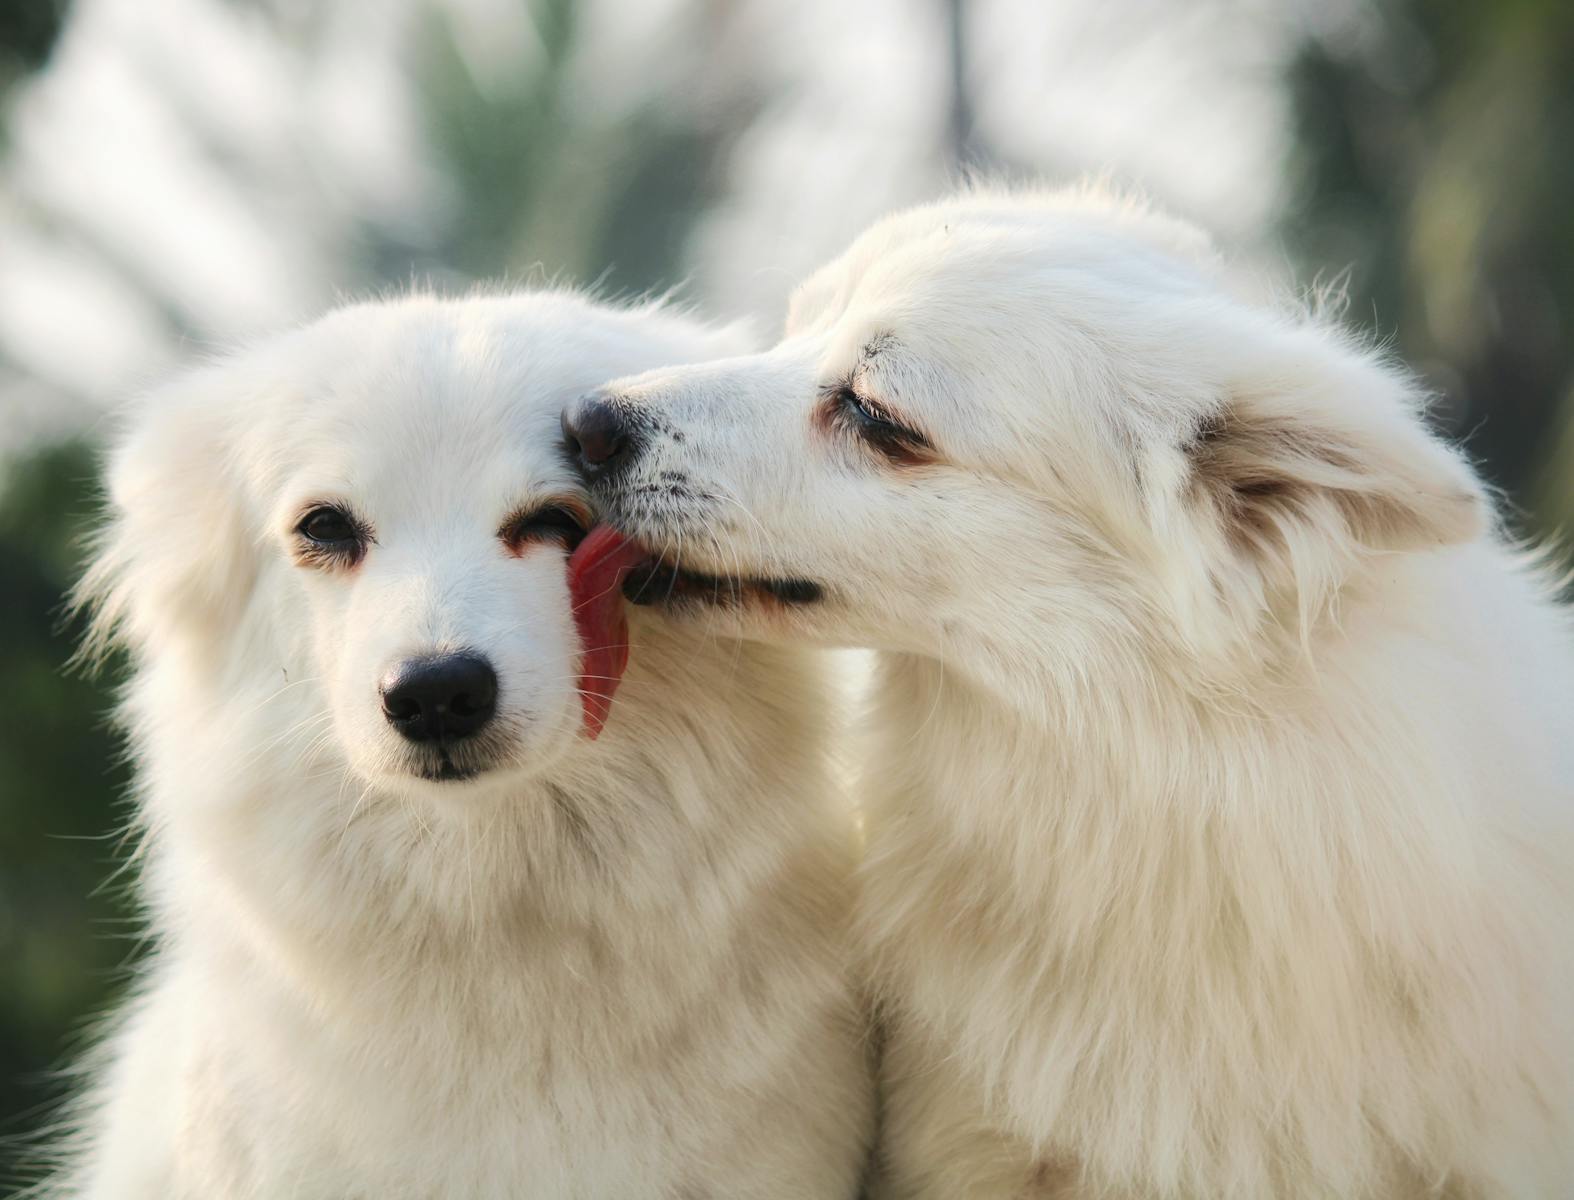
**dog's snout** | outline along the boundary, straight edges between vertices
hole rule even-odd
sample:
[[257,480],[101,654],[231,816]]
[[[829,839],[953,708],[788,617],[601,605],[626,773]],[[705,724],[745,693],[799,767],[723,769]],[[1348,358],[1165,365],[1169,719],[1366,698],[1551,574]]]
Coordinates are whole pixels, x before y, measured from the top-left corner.
[[486,659],[470,653],[452,653],[415,658],[399,663],[384,676],[380,686],[383,711],[388,722],[405,738],[417,742],[459,739],[479,732],[495,714],[498,683],[495,671]]
[[634,457],[638,449],[637,431],[624,410],[600,393],[593,393],[564,408],[561,421],[565,445],[570,456],[588,478],[607,477]]

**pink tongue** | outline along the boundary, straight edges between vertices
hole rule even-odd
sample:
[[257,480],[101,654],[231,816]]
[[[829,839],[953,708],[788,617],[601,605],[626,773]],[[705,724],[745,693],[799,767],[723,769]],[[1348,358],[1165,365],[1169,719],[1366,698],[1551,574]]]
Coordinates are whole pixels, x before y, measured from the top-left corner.
[[629,572],[650,554],[607,525],[598,525],[586,536],[568,560],[568,578],[573,614],[582,648],[579,682],[586,736],[594,740],[602,730],[610,713],[612,697],[620,682],[629,657],[628,628],[620,585]]

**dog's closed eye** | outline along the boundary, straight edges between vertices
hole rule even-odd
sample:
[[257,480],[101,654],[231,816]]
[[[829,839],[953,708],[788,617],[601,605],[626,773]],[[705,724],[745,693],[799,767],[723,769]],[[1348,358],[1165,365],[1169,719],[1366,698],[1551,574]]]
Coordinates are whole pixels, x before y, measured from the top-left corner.
[[903,423],[876,401],[859,393],[849,384],[842,384],[828,390],[826,394],[827,414],[832,420],[851,432],[861,441],[893,463],[913,465],[933,460],[933,446],[927,436]]
[[584,537],[592,520],[581,505],[571,500],[561,500],[518,511],[509,517],[499,529],[498,536],[511,553],[518,557],[528,545],[540,542],[556,542],[571,552]]

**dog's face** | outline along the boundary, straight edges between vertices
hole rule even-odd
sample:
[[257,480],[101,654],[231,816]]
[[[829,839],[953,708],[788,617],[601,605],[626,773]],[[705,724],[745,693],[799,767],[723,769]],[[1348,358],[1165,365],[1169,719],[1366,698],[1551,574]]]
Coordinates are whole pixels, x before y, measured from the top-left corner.
[[150,399],[115,458],[110,479],[116,509],[97,583],[147,656],[186,656],[185,681],[204,681],[214,723],[243,723],[267,712],[278,732],[244,734],[247,744],[274,736],[279,754],[333,759],[370,787],[447,798],[498,788],[550,766],[581,736],[581,654],[564,566],[591,519],[583,487],[563,457],[558,415],[563,403],[621,369],[713,352],[722,343],[664,318],[613,312],[562,296],[447,302],[420,300],[345,309],[298,333],[196,374]]
[[664,560],[644,573],[648,598],[754,637],[805,637],[990,662],[1008,677],[1025,657],[1052,657],[1067,671],[1087,670],[1118,644],[1227,642],[1259,613],[1283,601],[1282,571],[1313,574],[1342,554],[1463,539],[1477,528],[1476,488],[1467,471],[1421,430],[1402,381],[1318,328],[1255,310],[1225,295],[1201,234],[1138,209],[1079,196],[1023,199],[977,197],[917,210],[880,223],[798,289],[783,342],[762,354],[619,379],[566,412],[588,479],[614,523]]
[[267,488],[263,553],[278,625],[296,625],[310,670],[322,680],[340,745],[359,774],[381,781],[451,782],[540,765],[571,740],[579,722],[575,661],[579,653],[565,583],[564,561],[589,521],[584,499],[557,455],[548,409],[532,397],[561,394],[581,381],[531,378],[532,348],[517,344],[435,347],[419,333],[408,342],[365,347],[345,361],[335,352],[312,390],[324,399],[300,407],[287,422],[267,421],[263,437],[283,452]]

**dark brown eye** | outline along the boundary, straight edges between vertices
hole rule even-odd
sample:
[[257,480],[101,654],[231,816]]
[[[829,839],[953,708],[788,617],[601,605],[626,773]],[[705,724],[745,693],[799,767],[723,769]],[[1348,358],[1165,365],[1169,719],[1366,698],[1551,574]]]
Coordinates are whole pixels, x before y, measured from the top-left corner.
[[838,418],[861,440],[894,462],[912,464],[926,461],[932,457],[933,447],[926,436],[896,420],[875,402],[861,395],[848,385],[841,385],[831,390],[829,400]]
[[537,542],[556,542],[571,552],[585,536],[590,522],[588,513],[567,503],[558,502],[519,512],[508,520],[499,531],[499,536],[512,553],[519,554],[529,544]]
[[336,505],[319,505],[309,510],[295,527],[300,539],[303,558],[318,563],[354,563],[363,556],[370,538],[368,532],[356,518],[346,510]]

